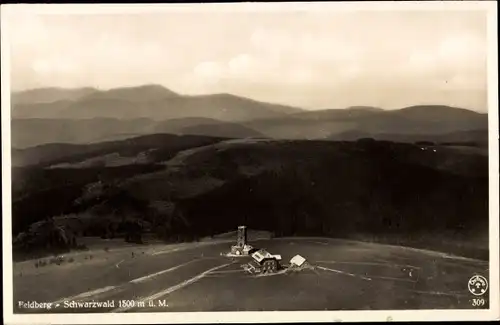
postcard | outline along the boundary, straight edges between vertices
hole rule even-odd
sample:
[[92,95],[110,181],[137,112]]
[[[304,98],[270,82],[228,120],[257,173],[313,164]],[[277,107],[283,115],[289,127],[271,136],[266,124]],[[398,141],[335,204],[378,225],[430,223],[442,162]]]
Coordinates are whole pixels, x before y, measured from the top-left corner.
[[2,4],[2,172],[4,317],[6,324],[238,323],[499,320],[498,108],[497,5],[495,1],[461,1],[361,2],[133,4]]

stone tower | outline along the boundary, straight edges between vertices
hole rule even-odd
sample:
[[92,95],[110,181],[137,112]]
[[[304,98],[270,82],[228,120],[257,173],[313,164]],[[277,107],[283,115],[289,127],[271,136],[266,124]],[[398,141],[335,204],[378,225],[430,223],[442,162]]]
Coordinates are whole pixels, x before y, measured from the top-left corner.
[[238,227],[237,242],[237,246],[242,247],[244,247],[247,243],[247,227],[245,226],[240,226]]

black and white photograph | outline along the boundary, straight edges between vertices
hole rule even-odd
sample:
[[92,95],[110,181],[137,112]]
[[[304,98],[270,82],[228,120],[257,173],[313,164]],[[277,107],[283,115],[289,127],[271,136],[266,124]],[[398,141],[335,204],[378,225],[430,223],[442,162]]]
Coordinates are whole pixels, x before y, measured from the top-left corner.
[[360,2],[330,3],[134,4],[2,5],[2,192],[4,311],[6,324],[140,323],[270,322],[313,321],[323,322],[445,320],[499,320],[498,119],[497,6],[496,1]]

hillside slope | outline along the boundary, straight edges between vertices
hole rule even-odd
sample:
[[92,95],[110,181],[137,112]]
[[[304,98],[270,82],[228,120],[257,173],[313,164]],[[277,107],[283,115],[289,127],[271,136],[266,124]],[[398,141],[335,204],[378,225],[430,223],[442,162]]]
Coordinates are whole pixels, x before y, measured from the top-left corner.
[[60,143],[55,143],[37,146],[25,149],[17,149],[12,151],[12,164],[17,167],[28,166],[34,166],[41,168],[61,163],[69,163],[82,161],[87,159],[115,153],[125,157],[135,157],[140,154],[148,152],[153,162],[159,159],[164,159],[171,158],[173,153],[190,148],[214,143],[226,139],[222,138],[191,135],[181,136],[169,134],[153,134],[114,141],[109,141],[91,144],[79,145]]
[[395,135],[392,140],[397,141],[397,135],[415,135],[426,137],[456,132],[479,130],[488,130],[488,115],[459,108],[444,106],[415,106],[394,110],[384,110],[360,107],[303,112],[276,118],[248,121],[245,125],[270,137],[289,139],[331,139],[346,133],[362,133],[376,135],[380,134]]
[[98,91],[97,89],[89,87],[69,89],[70,88],[62,88],[50,87],[48,88],[39,88],[16,92],[12,93],[11,100],[12,104],[16,105],[23,104],[30,104],[51,103],[61,101],[66,101],[77,100]]
[[57,163],[73,163],[74,167],[44,169],[33,167],[17,170],[14,176],[17,186],[13,209],[15,231],[21,231],[30,223],[51,215],[70,213],[85,216],[92,233],[102,235],[126,219],[146,220],[161,238],[184,236],[192,238],[228,231],[241,224],[254,228],[272,231],[280,235],[303,235],[346,236],[364,234],[395,234],[399,236],[449,232],[479,234],[487,230],[488,212],[488,165],[486,156],[457,151],[425,150],[416,145],[371,141],[344,142],[322,141],[276,141],[261,139],[234,140],[214,139],[184,147],[174,144],[180,137],[169,140],[159,137],[149,146],[117,141],[117,145],[128,151],[129,156],[136,157],[145,150],[157,148],[151,152],[164,152],[168,154],[152,154],[147,162],[116,167],[86,167],[77,163],[102,152],[86,153],[59,159]]
[[413,143],[422,142],[431,142],[439,144],[445,144],[450,145],[454,144],[461,145],[459,144],[484,148],[488,148],[488,139],[489,135],[487,129],[478,129],[476,130],[458,131],[439,134],[417,134],[377,133],[371,133],[358,130],[352,130],[332,135],[327,138],[329,139],[339,141],[353,141],[364,138],[372,138],[378,140]]
[[65,119],[14,119],[11,124],[11,143],[15,151],[32,147],[57,144],[79,145],[120,140],[146,135],[165,133],[176,135],[196,135],[200,136],[233,138],[264,137],[262,133],[256,131],[239,123],[221,121],[209,118],[200,118],[184,118],[161,121],[155,121],[146,118],[129,120],[123,120],[112,118],[98,118],[77,120]]
[[79,120],[54,118],[46,119],[32,118],[34,119],[14,119],[11,123],[11,144],[13,148],[21,149],[40,145],[57,143],[76,144],[85,144],[105,141],[113,137],[117,137],[129,135],[132,137],[145,134],[152,134],[154,127],[154,121],[145,118],[139,119],[123,120],[111,118],[96,118]]
[[234,138],[263,137],[264,135],[239,123],[225,122],[214,119],[194,117],[195,118],[189,118],[173,119],[159,122],[155,124],[154,129],[155,133],[162,133],[196,135],[201,135],[219,137]]
[[[11,117],[16,118],[89,119],[100,118],[136,119],[145,117],[155,120],[162,120],[174,118],[195,117],[201,117],[212,118],[225,121],[237,121],[264,118],[278,117],[284,114],[301,112],[301,109],[288,106],[261,102],[228,94],[221,94],[190,96],[180,95],[160,85],[145,85],[135,87],[117,88],[104,91],[88,91],[85,96],[65,95],[58,95],[45,94],[46,89],[32,90],[37,92],[37,97],[47,97],[43,102],[35,100],[13,101]],[[13,93],[12,98],[28,97],[25,93]],[[70,90],[64,90],[66,94]],[[50,102],[49,98],[55,99]]]
[[279,139],[358,139],[353,137],[357,133],[363,133],[375,138],[400,141],[400,135],[409,135],[421,137],[418,141],[433,136],[441,137],[446,134],[451,133],[488,130],[488,115],[460,108],[435,105],[422,105],[393,110],[385,110],[374,107],[356,106],[343,109],[335,109],[307,111],[290,106],[267,103],[228,94],[189,96],[178,94],[160,85],[142,85],[144,86],[99,90],[91,88],[75,89],[40,89],[25,93],[14,93],[13,98],[26,98],[22,101],[14,101],[12,109],[12,144],[14,148],[22,148],[55,142],[60,143],[83,144],[156,133],[188,134],[237,138],[252,137],[265,137]]

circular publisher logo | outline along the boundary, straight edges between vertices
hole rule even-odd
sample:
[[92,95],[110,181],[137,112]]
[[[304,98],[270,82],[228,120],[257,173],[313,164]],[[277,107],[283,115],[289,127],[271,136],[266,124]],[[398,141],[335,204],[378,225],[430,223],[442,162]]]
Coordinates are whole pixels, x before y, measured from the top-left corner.
[[478,275],[473,275],[475,276],[471,277],[468,283],[468,288],[471,293],[476,296],[480,296],[486,293],[488,289],[488,282],[485,277]]

